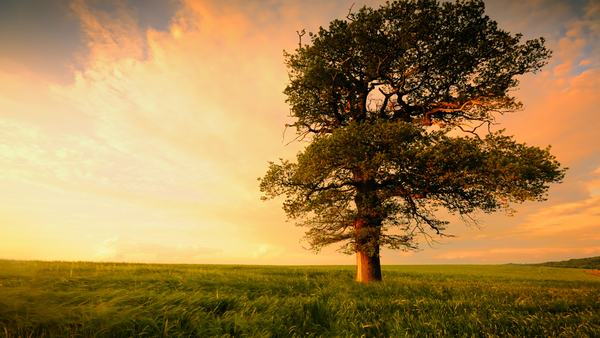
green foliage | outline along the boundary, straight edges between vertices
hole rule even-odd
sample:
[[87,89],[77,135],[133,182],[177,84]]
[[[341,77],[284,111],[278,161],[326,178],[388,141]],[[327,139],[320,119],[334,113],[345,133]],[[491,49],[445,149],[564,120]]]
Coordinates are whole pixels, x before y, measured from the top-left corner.
[[342,242],[341,252],[362,252],[370,256],[377,255],[381,246],[403,250],[415,249],[417,234],[433,239],[432,235],[446,236],[447,221],[437,218],[439,208],[458,215],[467,223],[476,224],[475,212],[513,211],[511,204],[531,200],[544,201],[549,183],[560,182],[566,173],[548,150],[519,143],[500,132],[489,132],[484,136],[477,133],[479,126],[495,123],[495,115],[518,110],[522,107],[508,92],[518,84],[516,76],[540,69],[552,53],[543,46],[544,38],[520,43],[520,37],[498,29],[497,24],[484,15],[483,1],[463,1],[439,3],[433,0],[407,0],[388,3],[378,9],[365,8],[348,16],[348,20],[336,20],[315,34],[311,33],[311,45],[302,45],[292,54],[285,54],[291,82],[285,90],[299,137],[310,139],[310,145],[297,156],[297,164],[284,160],[277,164],[272,162],[266,175],[259,179],[264,200],[285,196],[284,209],[289,218],[308,228],[305,239],[316,252],[326,245]]
[[[352,124],[327,136],[317,136],[304,152],[298,155],[298,165],[283,160],[280,164],[271,163],[269,172],[261,181],[261,189],[265,194],[265,199],[285,194],[284,209],[290,219],[301,219],[299,224],[310,228],[306,236],[313,249],[344,240],[349,240],[346,252],[354,252],[355,234],[353,226],[362,215],[355,203],[357,187],[369,184],[372,194],[368,212],[381,220],[382,231],[396,226],[406,233],[413,234],[417,231],[426,234],[427,226],[441,235],[447,222],[436,219],[433,212],[439,207],[465,216],[465,221],[470,222],[469,215],[476,210],[491,212],[504,208],[510,212],[509,203],[530,200],[542,200],[548,188],[546,182],[555,180],[563,174],[556,169],[559,165],[547,149],[526,146],[499,132],[490,134],[485,137],[449,137],[446,131],[427,132],[409,123],[401,122],[378,121],[374,123]],[[393,248],[412,247],[412,235],[389,235],[382,233],[375,243]],[[353,181],[356,170],[371,178],[367,183]]]
[[528,266],[387,266],[383,269],[388,277],[385,282],[369,286],[353,282],[350,278],[356,268],[349,266],[251,266],[175,265],[73,262],[34,262],[0,261],[0,338],[30,337],[324,337],[600,337],[600,279],[576,270]]
[[364,7],[357,13],[350,14],[347,20],[334,20],[327,29],[321,28],[317,34],[310,33],[312,45],[301,46],[292,54],[285,53],[291,83],[284,89],[297,121],[293,125],[300,131],[331,132],[354,121],[383,119],[413,121],[417,120],[448,125],[474,121],[489,122],[493,112],[512,111],[521,107],[508,93],[509,89],[517,87],[518,82],[515,76],[539,70],[552,53],[544,47],[544,38],[531,40],[519,45],[521,35],[514,36],[498,28],[496,23],[484,14],[484,1],[463,1],[439,3],[434,0],[407,0],[388,3],[377,10]]

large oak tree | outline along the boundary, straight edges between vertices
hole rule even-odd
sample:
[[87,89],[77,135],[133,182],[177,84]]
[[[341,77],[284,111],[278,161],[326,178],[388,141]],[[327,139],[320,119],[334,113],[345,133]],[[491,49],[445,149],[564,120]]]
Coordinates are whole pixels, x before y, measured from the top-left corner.
[[540,69],[552,53],[544,47],[544,38],[520,42],[521,34],[513,35],[498,28],[496,23],[484,14],[484,2],[475,0],[440,3],[434,0],[405,0],[387,3],[378,9],[364,8],[310,35],[310,44],[300,44],[294,53],[285,54],[290,83],[285,90],[298,137],[310,143],[297,157],[297,162],[282,160],[278,163],[271,162],[268,172],[259,181],[264,200],[285,195],[283,206],[288,218],[308,228],[305,238],[315,251],[327,245],[342,242],[341,252],[357,254],[357,282],[381,281],[380,252],[382,247],[400,250],[415,250],[418,234],[430,238],[449,235],[445,232],[448,222],[439,217],[440,209],[459,216],[468,224],[477,224],[475,212],[513,211],[511,204],[531,200],[544,201],[549,183],[562,181],[565,171],[548,150],[519,143],[502,132],[492,132],[490,127],[499,115],[522,110],[522,104],[509,94],[518,84],[517,76]]

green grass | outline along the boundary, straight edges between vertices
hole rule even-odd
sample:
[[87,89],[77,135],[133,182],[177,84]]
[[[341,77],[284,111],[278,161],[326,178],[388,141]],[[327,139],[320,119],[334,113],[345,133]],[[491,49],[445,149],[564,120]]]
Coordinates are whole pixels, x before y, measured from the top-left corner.
[[74,262],[0,261],[0,337],[596,337],[600,337],[600,278],[588,275],[581,270],[533,266],[384,266],[384,282],[366,286],[354,282],[354,266],[309,266],[305,267],[129,264]]

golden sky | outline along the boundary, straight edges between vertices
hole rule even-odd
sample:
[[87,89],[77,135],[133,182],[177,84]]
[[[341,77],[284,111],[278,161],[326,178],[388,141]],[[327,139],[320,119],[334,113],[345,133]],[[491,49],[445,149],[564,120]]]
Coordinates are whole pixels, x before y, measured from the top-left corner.
[[[0,5],[0,259],[19,259],[254,264],[353,264],[356,258],[336,253],[335,246],[316,255],[303,249],[300,240],[304,230],[285,220],[280,201],[261,202],[257,179],[266,172],[268,160],[292,159],[306,144],[292,142],[293,130],[283,135],[285,123],[292,123],[282,90],[288,81],[282,50],[293,51],[298,42],[297,30],[315,31],[332,20],[345,17],[355,0],[318,1],[314,0],[5,0]],[[458,236],[430,246],[422,240],[421,251],[410,253],[383,251],[382,264],[529,263],[600,255],[600,21],[600,0],[498,0],[486,2],[487,13],[503,30],[524,34],[524,40],[544,36],[555,55],[541,73],[523,76],[516,96],[527,106],[524,111],[497,118],[501,128],[521,142],[542,147],[551,144],[560,163],[570,168],[563,184],[551,186],[547,202],[516,205],[517,215],[480,215],[485,229],[469,228],[454,219],[448,230]],[[367,5],[375,8],[385,1],[356,2],[354,9]]]

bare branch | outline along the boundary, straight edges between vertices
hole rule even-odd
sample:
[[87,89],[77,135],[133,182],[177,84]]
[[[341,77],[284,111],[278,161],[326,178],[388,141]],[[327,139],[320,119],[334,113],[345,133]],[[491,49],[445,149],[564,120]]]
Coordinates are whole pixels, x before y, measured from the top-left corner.
[[299,49],[303,48],[302,47],[301,38],[306,34],[305,29],[301,29],[303,30],[300,32],[297,31],[297,33],[299,37]]
[[355,4],[356,3],[353,3],[349,10],[348,14],[347,14],[346,18],[351,21],[355,21],[351,18],[350,17],[350,16],[352,9]]

